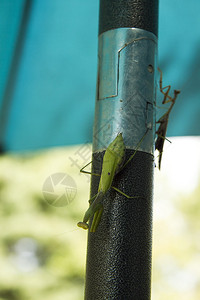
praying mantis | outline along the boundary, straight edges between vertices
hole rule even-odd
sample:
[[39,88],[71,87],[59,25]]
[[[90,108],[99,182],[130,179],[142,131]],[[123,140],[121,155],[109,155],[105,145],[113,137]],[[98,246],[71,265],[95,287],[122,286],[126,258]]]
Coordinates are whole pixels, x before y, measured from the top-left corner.
[[[90,228],[90,232],[95,232],[100,222],[103,211],[103,198],[107,191],[111,188],[120,193],[124,196],[128,198],[139,198],[139,196],[130,196],[121,191],[117,188],[111,185],[116,174],[118,173],[132,160],[141,144],[148,131],[148,128],[145,133],[139,142],[134,152],[127,161],[128,162],[124,163],[125,157],[125,150],[126,150],[123,138],[122,133],[119,133],[113,141],[109,145],[104,154],[101,175],[88,172],[83,170],[92,162],[89,163],[80,170],[80,172],[89,174],[97,176],[100,176],[100,180],[97,194],[92,197],[89,201],[90,205],[85,214],[82,222],[77,223],[78,227],[85,229],[89,229],[88,221],[93,218],[92,223]],[[164,97],[162,104],[165,104],[171,102],[170,106],[166,113],[156,122],[160,124],[158,130],[156,131],[157,137],[155,144],[155,149],[159,150],[159,168],[160,170],[164,143],[166,136],[167,127],[170,113],[175,103],[177,96],[180,92],[179,90],[174,90],[174,97],[169,96],[169,92],[171,87],[170,85],[163,87],[162,84],[162,72],[158,67],[158,71],[160,72],[160,80],[159,82],[160,90]],[[167,89],[166,92],[163,90]]]
[[[158,68],[159,73],[160,71],[160,76],[159,85],[161,93],[164,95],[164,100],[163,98],[162,104],[165,104],[171,102],[171,104],[169,108],[165,114],[155,123],[160,123],[158,130],[156,131],[157,137],[155,144],[155,150],[156,148],[159,152],[159,159],[158,163],[159,171],[161,167],[162,154],[163,152],[164,142],[166,138],[166,133],[169,119],[169,115],[174,105],[178,95],[180,92],[180,90],[174,90],[174,97],[169,96],[169,92],[171,87],[170,85],[163,87],[162,84],[162,71]],[[163,91],[167,88],[166,92]]]
[[102,201],[105,194],[110,188],[112,188],[124,196],[128,198],[137,198],[140,196],[130,196],[121,191],[117,188],[112,185],[113,180],[115,175],[118,173],[132,160],[141,144],[148,131],[148,129],[140,140],[134,152],[124,164],[125,156],[125,146],[123,137],[121,132],[118,134],[115,139],[111,142],[106,150],[104,155],[103,160],[101,175],[88,172],[83,170],[88,164],[81,169],[80,172],[86,173],[94,175],[100,176],[100,180],[97,194],[92,197],[89,201],[90,205],[84,216],[83,221],[77,223],[78,227],[85,229],[89,229],[89,224],[87,223],[93,216],[93,220],[91,225],[90,232],[95,232],[101,219],[101,216],[103,212],[103,205]]

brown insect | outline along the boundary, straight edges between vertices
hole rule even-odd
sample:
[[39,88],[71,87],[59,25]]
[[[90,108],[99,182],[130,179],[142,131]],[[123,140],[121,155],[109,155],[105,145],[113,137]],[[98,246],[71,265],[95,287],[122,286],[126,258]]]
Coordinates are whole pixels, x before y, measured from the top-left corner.
[[159,152],[159,158],[158,165],[160,171],[161,165],[162,156],[164,144],[166,137],[167,126],[168,124],[169,119],[169,115],[175,103],[177,96],[180,92],[180,90],[174,90],[174,97],[169,96],[170,89],[171,87],[170,85],[163,87],[162,84],[162,71],[158,68],[159,73],[160,71],[160,76],[159,85],[161,93],[164,95],[164,100],[163,98],[162,104],[165,104],[171,102],[171,104],[169,108],[165,114],[155,123],[160,123],[158,130],[156,131],[157,137],[155,144],[155,150],[156,148]]

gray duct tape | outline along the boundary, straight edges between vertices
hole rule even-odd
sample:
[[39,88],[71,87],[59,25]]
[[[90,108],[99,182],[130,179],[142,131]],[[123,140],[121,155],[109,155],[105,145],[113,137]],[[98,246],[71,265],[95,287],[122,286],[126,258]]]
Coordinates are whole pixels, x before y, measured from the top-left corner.
[[95,119],[93,141],[93,152],[97,152],[107,148],[110,143],[114,140],[118,133],[122,132],[126,147],[135,150],[139,141],[149,128],[148,132],[138,150],[153,154],[154,149],[155,117],[155,104],[156,92],[155,75],[157,67],[157,37],[153,34],[147,31],[135,28],[120,28],[105,32],[99,36],[99,52],[98,56],[99,60],[98,69],[97,89],[95,115]]

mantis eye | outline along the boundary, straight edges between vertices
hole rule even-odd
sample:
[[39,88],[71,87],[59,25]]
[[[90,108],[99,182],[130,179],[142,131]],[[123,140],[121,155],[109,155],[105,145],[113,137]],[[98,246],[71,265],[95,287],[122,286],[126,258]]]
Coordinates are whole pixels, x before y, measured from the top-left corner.
[[108,172],[108,175],[110,175],[110,172]]

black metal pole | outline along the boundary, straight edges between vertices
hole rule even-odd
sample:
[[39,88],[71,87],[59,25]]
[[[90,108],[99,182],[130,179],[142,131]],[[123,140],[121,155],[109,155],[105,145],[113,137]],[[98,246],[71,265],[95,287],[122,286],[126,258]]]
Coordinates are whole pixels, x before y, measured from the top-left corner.
[[[156,42],[158,26],[158,0],[100,0],[99,30],[99,63],[93,149],[93,173],[101,173],[102,159],[107,145],[113,140],[117,132],[122,132],[126,146],[126,161],[133,153],[146,128],[149,132],[145,144],[139,148],[134,158],[114,179],[113,185],[130,196],[141,196],[135,199],[128,199],[115,191],[111,189],[106,195],[103,202],[104,209],[101,221],[95,233],[88,232],[88,240],[85,295],[86,300],[110,299],[117,300],[122,299],[147,300],[151,299],[151,260],[152,238],[152,201],[153,179],[153,139],[155,130],[153,117],[155,96],[154,91],[156,60]],[[91,196],[97,193],[99,178],[92,175]]]

